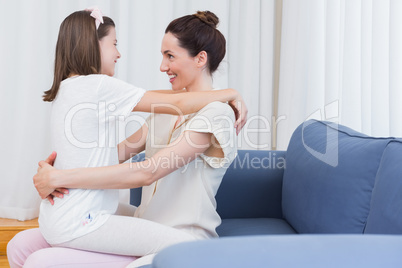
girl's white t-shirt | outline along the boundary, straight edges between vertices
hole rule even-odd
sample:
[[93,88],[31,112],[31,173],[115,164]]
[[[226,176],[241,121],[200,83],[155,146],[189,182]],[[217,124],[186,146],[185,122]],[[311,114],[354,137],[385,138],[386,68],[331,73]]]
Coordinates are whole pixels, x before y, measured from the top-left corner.
[[[57,96],[52,105],[51,118],[51,134],[53,150],[57,152],[57,156],[54,166],[58,169],[69,169],[85,167],[95,167],[119,164],[117,147],[119,136],[126,133],[117,133],[124,130],[119,123],[124,125],[124,121],[143,96],[145,90],[106,75],[89,75],[69,78],[62,81]],[[69,189],[70,193],[62,198],[54,198],[55,204],[51,205],[47,199],[43,200],[40,207],[39,224],[40,230],[47,242],[53,245],[63,243],[84,235],[98,228],[107,220],[110,215],[115,213],[118,205],[118,190]]]

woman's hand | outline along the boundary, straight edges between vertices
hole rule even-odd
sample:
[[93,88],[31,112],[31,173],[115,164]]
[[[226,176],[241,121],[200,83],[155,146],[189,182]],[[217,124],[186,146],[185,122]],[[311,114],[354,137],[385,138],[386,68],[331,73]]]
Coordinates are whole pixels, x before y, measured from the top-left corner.
[[57,171],[52,165],[53,165],[57,155],[56,152],[52,152],[52,154],[44,161],[40,161],[38,165],[37,174],[33,178],[34,184],[38,192],[42,199],[47,198],[52,205],[54,204],[53,198],[56,197],[63,198],[64,194],[68,194],[68,189],[63,188],[59,188],[55,189],[51,186],[51,182],[52,178],[56,175]]
[[45,161],[40,161],[38,164],[39,166],[36,173],[33,178],[34,185],[40,196],[43,199],[47,198],[54,190],[55,192],[55,188],[51,186],[51,182],[53,174],[51,173],[56,169],[48,163]]
[[65,188],[56,188],[51,194],[46,197],[51,204],[52,205],[54,205],[54,197],[63,198],[64,196],[64,194],[68,194],[69,192],[69,190]]
[[234,125],[236,129],[236,134],[238,135],[242,128],[243,128],[247,121],[247,116],[248,110],[244,101],[240,94],[239,93],[237,99],[229,102],[230,107],[231,106],[235,113],[236,119],[235,125]]

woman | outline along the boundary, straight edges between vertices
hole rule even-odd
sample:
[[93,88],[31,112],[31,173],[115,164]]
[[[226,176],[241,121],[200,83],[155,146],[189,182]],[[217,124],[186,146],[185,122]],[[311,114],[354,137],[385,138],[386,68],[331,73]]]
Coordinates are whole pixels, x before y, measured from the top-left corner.
[[[215,102],[209,104],[197,113],[185,117],[168,115],[152,114],[141,129],[119,145],[119,156],[125,150],[123,160],[129,156],[140,152],[145,148],[146,161],[135,164],[126,164],[104,167],[57,170],[44,162],[40,163],[38,173],[34,178],[37,189],[42,197],[46,197],[57,188],[113,189],[143,187],[143,191],[141,205],[136,209],[134,217],[123,217],[112,215],[106,223],[91,233],[57,246],[133,256],[151,256],[167,246],[185,241],[217,237],[215,229],[220,223],[220,218],[216,211],[216,202],[214,198],[226,169],[236,156],[236,135],[233,127],[235,119],[233,112],[227,104]],[[161,71],[168,74],[173,90],[180,90],[184,88],[189,92],[212,91],[212,75],[225,55],[225,38],[216,28],[219,19],[212,13],[207,11],[179,18],[170,23],[166,30],[162,43],[162,60]],[[69,249],[50,248],[39,250],[29,256],[24,265],[42,265],[45,260],[49,263],[50,252]],[[146,258],[141,258],[132,264],[138,265],[151,261]],[[52,258],[50,263],[64,263],[58,258]],[[16,249],[18,242],[18,237],[11,246]],[[137,141],[137,146],[126,146],[133,141]],[[141,138],[145,132],[148,139]],[[98,253],[88,253],[87,257]]]

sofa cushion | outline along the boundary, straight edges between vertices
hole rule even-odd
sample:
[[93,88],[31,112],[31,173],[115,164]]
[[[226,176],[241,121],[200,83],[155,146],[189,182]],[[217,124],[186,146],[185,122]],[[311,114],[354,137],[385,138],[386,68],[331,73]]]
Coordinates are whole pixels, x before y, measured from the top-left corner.
[[382,157],[376,178],[371,201],[371,206],[365,230],[365,233],[396,234],[402,234],[402,151],[402,141],[392,141],[387,146]]
[[267,218],[271,217],[278,218],[282,218],[282,210],[281,206],[282,192],[282,181],[285,164],[285,151],[239,150],[237,157],[228,169],[225,174],[216,196],[217,206],[217,211],[222,219],[235,218]]
[[231,236],[257,235],[270,234],[296,234],[295,230],[283,219],[269,218],[252,218],[248,219],[226,219],[222,220],[222,224],[217,228],[217,232],[220,237]]
[[295,131],[289,144],[286,159],[286,168],[284,173],[282,203],[284,217],[298,233],[362,233],[369,213],[371,195],[375,178],[382,154],[387,144],[391,138],[378,138],[370,137],[338,124],[313,120],[309,120],[300,125]]

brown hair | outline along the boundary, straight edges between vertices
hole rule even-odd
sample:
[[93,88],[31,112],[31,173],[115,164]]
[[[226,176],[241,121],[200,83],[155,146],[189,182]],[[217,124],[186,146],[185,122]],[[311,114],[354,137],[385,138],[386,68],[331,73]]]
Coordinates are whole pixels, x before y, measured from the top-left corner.
[[226,54],[226,42],[225,38],[220,31],[216,29],[220,19],[213,13],[209,11],[197,11],[196,14],[184,16],[173,20],[166,28],[165,33],[171,32],[178,40],[181,47],[186,49],[192,57],[195,57],[199,52],[204,51],[208,54],[208,69],[211,75],[216,70]]
[[104,23],[99,26],[98,30],[96,30],[95,19],[91,17],[89,11],[77,11],[65,18],[60,27],[58,38],[56,46],[55,58],[54,77],[52,87],[48,90],[44,92],[43,100],[51,102],[55,99],[60,86],[61,81],[62,81],[72,74],[85,75],[100,73],[101,67],[101,56],[100,52],[99,41],[108,34],[110,28],[115,26],[113,20],[105,16],[103,17]]

